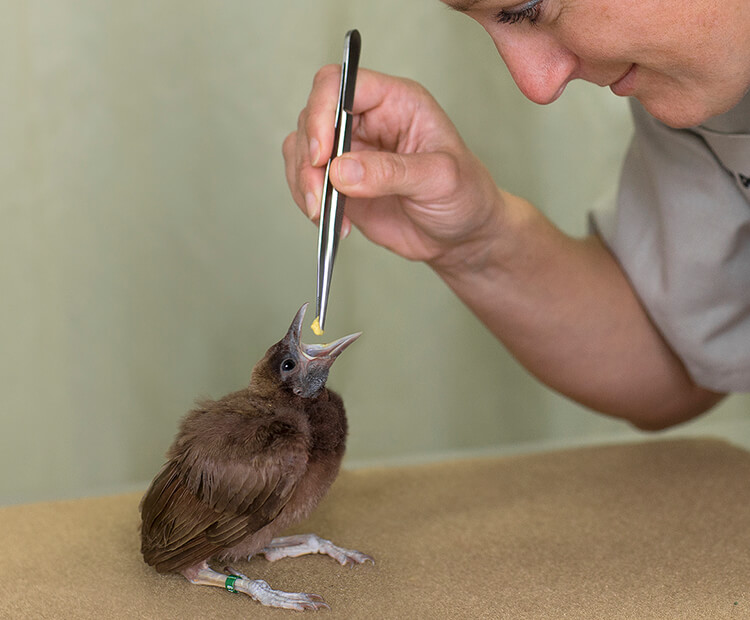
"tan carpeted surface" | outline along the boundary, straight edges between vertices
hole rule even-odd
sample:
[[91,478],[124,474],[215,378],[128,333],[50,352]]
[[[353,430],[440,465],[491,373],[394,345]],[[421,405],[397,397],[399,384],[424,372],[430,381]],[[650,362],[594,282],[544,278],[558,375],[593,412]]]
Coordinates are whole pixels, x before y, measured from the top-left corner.
[[[333,609],[316,612],[326,618],[411,618],[610,619],[750,618],[750,454],[718,440],[684,440],[582,449],[516,457],[455,462],[395,469],[374,469],[343,473],[318,511],[299,531],[314,531],[343,545],[373,554],[378,564],[345,569],[326,556],[313,556],[268,563],[261,557],[235,567],[280,589],[315,592],[323,596]],[[4,558],[0,565],[0,618],[280,618],[301,613],[263,608],[244,595],[189,584],[180,576],[160,576],[143,563],[139,555],[137,494],[11,507],[0,510],[0,536]]]

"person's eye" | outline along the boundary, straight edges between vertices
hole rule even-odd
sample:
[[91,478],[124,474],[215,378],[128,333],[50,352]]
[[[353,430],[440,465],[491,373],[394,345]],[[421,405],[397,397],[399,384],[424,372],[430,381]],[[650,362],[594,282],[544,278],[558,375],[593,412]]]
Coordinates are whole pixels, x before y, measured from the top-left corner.
[[498,23],[505,24],[513,24],[527,21],[531,24],[536,23],[539,18],[541,11],[541,4],[543,0],[531,0],[521,5],[501,10],[496,13],[495,18]]

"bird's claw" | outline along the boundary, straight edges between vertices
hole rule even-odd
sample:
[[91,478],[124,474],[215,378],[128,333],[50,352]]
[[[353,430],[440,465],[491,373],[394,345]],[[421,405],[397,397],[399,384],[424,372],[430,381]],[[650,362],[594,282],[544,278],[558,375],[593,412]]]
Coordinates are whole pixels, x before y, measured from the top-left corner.
[[341,566],[353,567],[358,564],[370,563],[374,565],[375,561],[373,557],[355,550],[341,550],[345,552],[343,559],[335,558],[343,565]]
[[275,538],[262,552],[269,561],[274,561],[288,557],[297,557],[302,555],[318,553],[328,555],[344,566],[351,566],[368,562],[375,564],[374,559],[370,556],[361,552],[340,547],[314,534],[306,534]]
[[257,601],[267,606],[289,609],[300,611],[309,610],[315,611],[319,609],[326,608],[330,609],[330,606],[318,595],[310,593],[294,593],[277,590],[272,589],[265,580],[244,581],[240,589]]

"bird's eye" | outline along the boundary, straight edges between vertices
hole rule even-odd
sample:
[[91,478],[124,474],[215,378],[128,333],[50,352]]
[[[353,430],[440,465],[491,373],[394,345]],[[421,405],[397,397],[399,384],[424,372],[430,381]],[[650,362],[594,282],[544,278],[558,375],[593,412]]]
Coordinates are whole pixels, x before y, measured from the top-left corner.
[[285,359],[281,364],[281,370],[284,372],[288,372],[294,369],[296,365],[295,361],[291,359]]

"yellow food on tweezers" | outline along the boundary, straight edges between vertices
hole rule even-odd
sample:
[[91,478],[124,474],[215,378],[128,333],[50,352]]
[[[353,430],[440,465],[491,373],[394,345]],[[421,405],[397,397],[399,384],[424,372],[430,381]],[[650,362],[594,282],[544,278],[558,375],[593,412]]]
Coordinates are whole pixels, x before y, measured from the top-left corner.
[[324,333],[324,330],[320,327],[319,317],[316,317],[311,325],[312,330],[315,335],[320,336]]

